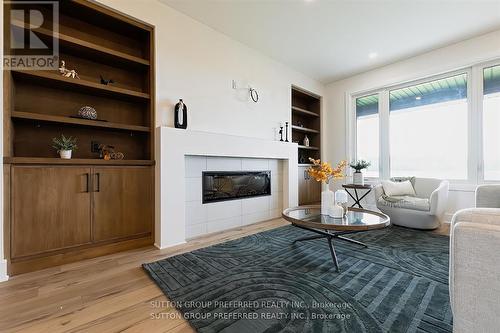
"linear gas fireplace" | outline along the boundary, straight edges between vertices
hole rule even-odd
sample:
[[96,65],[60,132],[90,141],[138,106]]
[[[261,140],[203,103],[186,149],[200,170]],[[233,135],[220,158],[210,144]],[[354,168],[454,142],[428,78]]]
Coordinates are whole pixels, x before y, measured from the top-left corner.
[[202,202],[207,203],[238,199],[261,196],[271,195],[271,171],[217,171],[215,172],[202,172],[203,199]]

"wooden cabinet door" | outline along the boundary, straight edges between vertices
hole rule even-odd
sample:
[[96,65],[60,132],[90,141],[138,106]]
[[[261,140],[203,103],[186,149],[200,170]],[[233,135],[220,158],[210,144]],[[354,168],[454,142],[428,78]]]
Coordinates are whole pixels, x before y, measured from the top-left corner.
[[309,188],[308,195],[308,202],[316,204],[321,202],[321,182],[317,182],[316,180],[312,179],[311,179],[307,182],[309,182],[308,187]]
[[300,166],[298,168],[298,199],[299,205],[303,205],[309,203],[309,179],[308,181],[309,176],[308,176],[306,171],[308,167]]
[[11,179],[12,183],[11,202],[12,207],[11,228],[11,258],[21,257],[84,244],[91,242],[90,203],[89,180],[91,169],[83,167],[65,167],[12,166]]
[[99,241],[123,238],[151,233],[153,217],[153,198],[152,167],[95,167],[93,174],[93,241]]

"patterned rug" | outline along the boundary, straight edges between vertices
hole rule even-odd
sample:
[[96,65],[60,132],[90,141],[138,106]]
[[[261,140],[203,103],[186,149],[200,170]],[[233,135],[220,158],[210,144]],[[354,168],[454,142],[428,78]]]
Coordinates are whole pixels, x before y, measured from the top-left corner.
[[369,244],[368,248],[338,240],[334,241],[341,271],[336,273],[325,238],[293,244],[293,240],[315,234],[292,226],[286,226],[144,265],[146,271],[195,329],[200,332],[395,332],[452,332],[452,320],[448,290],[448,251],[449,238],[427,232],[395,227],[355,234],[348,236]]

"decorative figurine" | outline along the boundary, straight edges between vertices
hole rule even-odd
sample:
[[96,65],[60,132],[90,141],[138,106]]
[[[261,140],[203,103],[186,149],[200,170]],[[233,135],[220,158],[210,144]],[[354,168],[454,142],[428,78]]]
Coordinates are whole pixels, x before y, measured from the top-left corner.
[[280,140],[281,142],[285,141],[283,139],[283,126],[280,126],[279,135],[280,133]]
[[309,139],[307,135],[306,134],[303,140],[303,145],[307,147],[309,147],[310,141],[309,143]]
[[114,146],[102,144],[99,145],[99,150],[100,158],[104,159],[105,160],[121,160],[124,158],[124,154],[120,152],[115,152],[114,150]]
[[61,62],[61,66],[59,69],[59,71],[63,77],[68,77],[80,79],[80,78],[77,73],[76,70],[68,70],[65,65],[65,61],[62,60]]
[[175,115],[174,124],[175,128],[187,129],[187,106],[184,104],[182,99],[180,99],[178,103],[175,105],[174,109]]
[[289,142],[288,135],[288,129],[289,123],[287,122],[285,122],[285,142]]
[[84,106],[78,110],[78,116],[85,119],[96,120],[97,118],[97,114],[96,109],[90,106]]
[[104,79],[104,78],[101,74],[100,76],[100,80],[101,78],[100,82],[101,84],[108,85],[110,83],[115,83],[113,79],[110,78],[109,80]]

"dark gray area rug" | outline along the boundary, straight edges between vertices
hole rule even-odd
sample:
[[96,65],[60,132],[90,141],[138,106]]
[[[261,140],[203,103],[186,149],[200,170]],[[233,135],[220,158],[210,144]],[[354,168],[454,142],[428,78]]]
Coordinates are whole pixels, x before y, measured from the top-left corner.
[[368,248],[335,239],[335,244],[341,272],[336,273],[325,238],[293,244],[293,240],[313,233],[290,226],[286,226],[143,265],[147,272],[195,329],[200,332],[423,332],[452,332],[452,320],[448,289],[448,272],[449,238],[427,232],[395,227],[355,234],[348,236],[369,244]]

